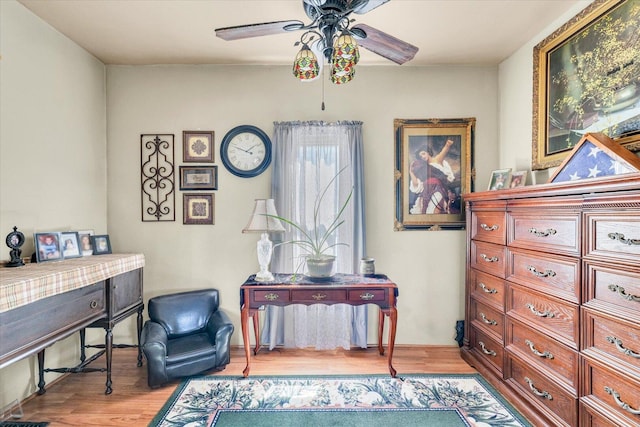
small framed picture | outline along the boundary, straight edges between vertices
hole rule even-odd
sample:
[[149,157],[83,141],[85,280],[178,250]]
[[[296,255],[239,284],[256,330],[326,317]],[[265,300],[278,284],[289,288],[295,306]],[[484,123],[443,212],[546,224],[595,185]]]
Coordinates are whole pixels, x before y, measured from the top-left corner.
[[494,170],[491,175],[491,177],[489,185],[488,190],[497,190],[509,188],[510,184],[511,174],[511,167],[506,169]]
[[526,170],[524,171],[518,171],[512,172],[511,177],[510,188],[513,188],[525,186],[525,184],[527,176],[527,172]]
[[180,190],[217,190],[217,166],[180,166]]
[[93,254],[96,255],[111,254],[112,252],[111,247],[110,240],[108,235],[95,235],[91,237],[91,241],[93,249]]
[[183,224],[203,224],[210,225],[214,224],[214,194],[183,194]]
[[61,232],[47,232],[45,233],[35,233],[34,236],[36,252],[36,260],[38,263],[42,262],[65,259],[64,258],[61,245]]
[[210,163],[214,163],[214,131],[183,131],[183,161],[186,163],[191,162]]
[[94,230],[82,230],[77,232],[79,236],[79,240],[80,248],[82,256],[89,256],[93,255],[93,248],[91,238],[94,234]]
[[79,243],[79,236],[78,232],[61,232],[61,238],[63,255],[65,259],[70,258],[76,258],[82,256]]

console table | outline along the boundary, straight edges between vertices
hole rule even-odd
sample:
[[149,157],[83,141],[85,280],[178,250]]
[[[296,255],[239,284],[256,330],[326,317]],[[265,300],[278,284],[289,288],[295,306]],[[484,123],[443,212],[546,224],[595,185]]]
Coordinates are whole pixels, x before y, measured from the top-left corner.
[[[85,372],[93,370],[106,371],[107,377],[105,394],[111,394],[111,352],[113,347],[121,347],[112,343],[112,330],[115,324],[136,313],[138,318],[138,340],[141,332],[143,304],[142,299],[142,271],[145,257],[141,254],[109,254],[72,259],[56,262],[34,263],[15,268],[3,268],[0,275],[0,368],[37,353],[39,368],[39,394],[45,393],[44,372]],[[81,335],[81,364],[74,368],[44,369],[44,349],[56,342],[79,331]],[[97,327],[105,329],[105,345],[96,346],[104,349],[89,360],[85,360],[85,347],[97,347],[84,344],[84,332],[86,327]],[[102,354],[106,354],[106,369],[90,369],[84,367]],[[138,349],[138,366],[143,361]]]
[[243,339],[247,364],[242,376],[247,377],[250,371],[250,345],[248,331],[249,318],[253,318],[253,323],[256,346],[254,350],[256,356],[260,348],[258,310],[265,305],[284,306],[294,304],[310,305],[315,304],[346,304],[353,305],[376,304],[380,309],[378,331],[378,348],[380,355],[384,354],[382,339],[385,315],[389,317],[390,323],[388,342],[388,365],[391,376],[396,378],[396,371],[392,365],[392,359],[396,333],[397,317],[396,301],[398,296],[398,289],[396,284],[392,282],[384,275],[356,275],[338,274],[328,279],[317,279],[313,280],[305,276],[288,274],[275,274],[275,281],[267,283],[257,282],[254,275],[250,276],[241,287],[240,294],[241,322]]

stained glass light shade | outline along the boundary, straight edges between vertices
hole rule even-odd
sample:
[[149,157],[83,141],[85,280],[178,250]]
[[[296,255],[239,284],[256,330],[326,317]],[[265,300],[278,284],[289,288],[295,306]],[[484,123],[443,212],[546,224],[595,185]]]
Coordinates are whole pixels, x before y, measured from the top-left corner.
[[309,81],[318,77],[319,73],[319,64],[316,56],[307,44],[303,44],[301,49],[296,56],[293,66],[293,72],[294,76],[302,81]]
[[343,84],[352,80],[355,73],[355,66],[358,62],[360,57],[358,46],[357,44],[351,35],[345,31],[336,39],[331,60],[332,69],[331,78],[332,82],[336,84]]

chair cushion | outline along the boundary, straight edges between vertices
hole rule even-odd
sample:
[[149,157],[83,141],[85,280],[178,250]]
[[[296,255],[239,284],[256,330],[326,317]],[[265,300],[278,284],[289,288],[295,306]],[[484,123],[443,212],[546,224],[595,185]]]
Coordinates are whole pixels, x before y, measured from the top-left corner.
[[166,361],[167,365],[178,363],[184,363],[210,357],[216,353],[215,346],[210,337],[206,332],[175,338],[168,341],[167,346],[167,357]]

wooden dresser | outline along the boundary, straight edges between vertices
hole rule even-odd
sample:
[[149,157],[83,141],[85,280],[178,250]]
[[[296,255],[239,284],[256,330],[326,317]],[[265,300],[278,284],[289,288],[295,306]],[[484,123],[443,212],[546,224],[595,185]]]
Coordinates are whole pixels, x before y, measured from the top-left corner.
[[467,222],[466,312],[465,335],[462,356],[482,374],[536,425],[591,426],[640,426],[640,173],[602,179],[549,184],[498,191],[465,194]]

